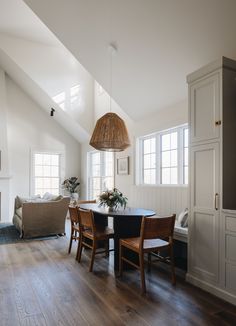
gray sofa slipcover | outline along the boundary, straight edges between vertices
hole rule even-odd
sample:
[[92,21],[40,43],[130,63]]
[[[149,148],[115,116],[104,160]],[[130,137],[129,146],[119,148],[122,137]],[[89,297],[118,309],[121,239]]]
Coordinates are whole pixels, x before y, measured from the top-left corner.
[[35,237],[52,235],[57,234],[65,234],[65,221],[68,209],[68,206],[70,201],[70,197],[64,197],[58,200],[51,201],[37,202],[23,202],[21,207],[19,207],[19,201],[17,196],[15,202],[14,210],[13,223],[19,231],[22,238],[28,238]]

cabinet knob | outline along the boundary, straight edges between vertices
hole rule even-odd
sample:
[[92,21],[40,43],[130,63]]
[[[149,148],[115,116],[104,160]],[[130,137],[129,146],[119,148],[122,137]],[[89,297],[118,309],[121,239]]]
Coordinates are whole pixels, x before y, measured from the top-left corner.
[[216,127],[217,126],[221,125],[221,120],[219,120],[215,122]]

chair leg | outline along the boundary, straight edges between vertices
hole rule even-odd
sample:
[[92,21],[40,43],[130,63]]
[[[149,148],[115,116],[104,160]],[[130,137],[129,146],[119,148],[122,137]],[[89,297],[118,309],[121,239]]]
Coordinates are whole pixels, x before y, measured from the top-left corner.
[[119,248],[119,276],[122,276],[123,270],[123,259],[122,261],[123,253],[123,247],[120,243]]
[[151,254],[149,251],[148,256],[148,272],[152,271],[151,270]]
[[108,238],[105,242],[105,257],[109,257],[109,240]]
[[93,271],[93,267],[95,255],[96,249],[96,240],[93,240],[93,245],[91,259],[89,270],[89,272],[92,272]]
[[142,251],[139,255],[139,263],[140,267],[141,279],[142,290],[142,294],[146,293],[145,275],[144,266],[144,255]]
[[72,243],[73,237],[73,230],[71,227],[71,233],[69,246],[68,253],[69,255],[71,252]]
[[175,267],[174,262],[173,247],[172,243],[169,248],[170,256],[171,271],[172,277],[172,284],[175,285],[176,283]]
[[81,257],[83,245],[82,243],[83,241],[83,236],[81,235],[78,246],[79,246],[78,250],[79,250],[77,259],[79,263],[81,261]]
[[78,242],[76,255],[76,259],[78,262],[79,257],[80,245],[81,241],[81,237],[79,237]]

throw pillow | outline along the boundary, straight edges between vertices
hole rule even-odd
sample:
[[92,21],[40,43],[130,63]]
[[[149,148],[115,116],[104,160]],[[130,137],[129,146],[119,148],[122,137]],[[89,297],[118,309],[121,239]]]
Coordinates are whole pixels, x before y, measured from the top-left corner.
[[22,207],[21,207],[17,209],[16,208],[16,213],[21,219],[22,217]]
[[187,227],[188,225],[188,220],[187,222],[188,216],[188,208],[187,208],[181,212],[178,217],[178,223],[179,223],[181,227]]

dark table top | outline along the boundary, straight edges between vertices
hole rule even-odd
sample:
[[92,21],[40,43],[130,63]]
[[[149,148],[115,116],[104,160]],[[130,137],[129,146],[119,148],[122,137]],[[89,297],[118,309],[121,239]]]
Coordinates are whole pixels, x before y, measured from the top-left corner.
[[101,207],[100,208],[98,204],[93,204],[89,203],[91,204],[81,204],[80,207],[85,209],[89,209],[93,211],[95,213],[97,213],[102,215],[115,217],[118,216],[152,216],[156,214],[155,211],[139,208],[134,208],[126,207],[126,209],[120,208],[118,210],[110,212],[109,210],[108,212],[108,208]]

